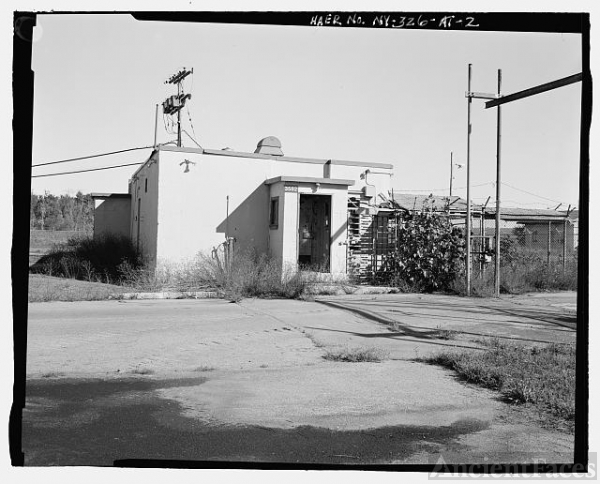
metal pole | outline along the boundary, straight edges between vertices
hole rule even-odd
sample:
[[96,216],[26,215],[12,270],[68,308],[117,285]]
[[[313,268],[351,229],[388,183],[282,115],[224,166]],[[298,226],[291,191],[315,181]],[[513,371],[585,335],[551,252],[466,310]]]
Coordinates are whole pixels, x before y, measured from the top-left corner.
[[[467,119],[467,153],[466,158],[467,180],[467,192],[466,231],[466,295],[471,296],[471,211],[470,188],[470,146],[471,124],[471,104],[472,100],[470,96],[467,99],[468,106]],[[468,93],[471,93],[471,73],[472,65],[468,63]]]
[[158,118],[158,110],[159,106],[160,105],[156,104],[155,115],[155,121],[154,140],[154,148],[156,148],[157,144],[157,136]]
[[563,276],[566,272],[566,268],[567,248],[567,235],[568,223],[567,219],[564,220],[563,231]]
[[178,127],[177,142],[177,146],[180,147],[182,146],[181,126],[181,110],[179,110],[178,113]]
[[483,280],[484,275],[485,265],[485,221],[484,219],[485,207],[482,207],[481,211],[480,224],[480,257],[479,255],[480,261],[480,276]]
[[224,253],[225,257],[225,266],[227,270],[227,277],[230,277],[231,258],[230,247],[230,240],[228,235],[229,231],[229,194],[226,197],[226,213],[225,236],[225,243],[224,247],[225,249]]
[[548,227],[547,248],[547,262],[548,268],[550,268],[551,258],[551,238],[552,222],[548,220]]
[[[497,106],[497,163],[496,186],[496,209],[495,232],[495,281],[494,285],[496,298],[500,296],[500,232],[501,208],[501,107]],[[501,92],[502,72],[500,68],[498,71],[498,95],[500,96]]]
[[450,164],[450,179],[449,192],[449,196],[452,197],[452,189],[453,171],[453,154],[451,151]]
[[[481,213],[482,218],[481,223],[481,241],[482,251],[487,251],[488,247],[487,239],[485,236],[485,224],[486,216],[485,218],[487,205],[491,197],[489,195],[486,201],[482,208]],[[483,255],[482,253],[481,274],[482,279],[484,278],[486,261],[484,253]]]
[[[182,146],[181,125],[181,106],[180,108],[177,112],[178,127],[177,132],[177,146],[180,147]],[[177,83],[177,88],[178,96],[181,100],[183,92],[181,81],[181,80]]]
[[229,195],[227,195],[226,198],[226,211],[225,238],[227,242],[229,237],[228,235],[229,231],[229,223],[228,225],[229,219]]

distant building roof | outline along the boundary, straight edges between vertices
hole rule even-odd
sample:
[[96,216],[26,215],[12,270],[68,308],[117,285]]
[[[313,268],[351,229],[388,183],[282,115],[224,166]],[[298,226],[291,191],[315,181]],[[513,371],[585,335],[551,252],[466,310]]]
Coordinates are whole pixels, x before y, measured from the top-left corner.
[[568,214],[569,219],[578,219],[579,217],[579,210],[577,209],[571,210]]
[[[383,201],[380,206],[388,208],[392,208],[410,211],[432,210],[442,212],[449,210],[451,214],[462,214],[466,213],[467,205],[466,200],[456,196],[419,195],[394,192],[392,200],[391,193],[389,197],[382,196]],[[534,209],[501,207],[501,219],[507,221],[524,221],[539,222],[560,219],[564,220],[567,216],[566,211],[559,211],[548,209]],[[488,204],[485,210],[486,218],[494,218],[496,211],[496,207],[492,204]],[[483,205],[471,203],[471,207],[472,213],[476,216],[481,213]],[[568,218],[578,217],[573,214],[574,210]]]
[[130,198],[131,196],[130,194],[126,193],[99,193],[95,192],[97,193],[92,193],[90,194],[92,198],[96,199],[117,198]]
[[[549,209],[537,209],[515,208],[501,208],[500,212],[502,220],[527,221],[525,220],[534,221],[544,221],[556,219],[567,219],[566,212]],[[496,214],[495,206],[486,210],[486,213],[491,214]]]
[[[387,205],[391,208],[397,208],[409,211],[416,210],[427,210],[432,209],[435,211],[445,211],[449,209],[452,212],[466,212],[467,205],[465,200],[457,196],[451,196],[419,195],[394,192],[392,200],[391,194],[384,202],[383,206]],[[471,203],[471,209],[481,211],[481,205]]]

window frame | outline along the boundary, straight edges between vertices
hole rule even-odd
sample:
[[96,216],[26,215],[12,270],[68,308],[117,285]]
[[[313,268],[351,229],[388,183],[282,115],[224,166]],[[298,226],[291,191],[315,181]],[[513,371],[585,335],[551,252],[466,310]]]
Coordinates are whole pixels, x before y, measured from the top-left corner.
[[280,197],[276,196],[270,198],[269,213],[269,229],[278,229],[279,225],[279,211]]

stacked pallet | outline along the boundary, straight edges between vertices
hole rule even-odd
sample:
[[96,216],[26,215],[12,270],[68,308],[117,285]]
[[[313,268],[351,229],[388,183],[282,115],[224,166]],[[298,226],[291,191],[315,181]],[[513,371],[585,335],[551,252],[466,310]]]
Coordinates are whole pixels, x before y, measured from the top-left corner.
[[350,197],[348,203],[348,243],[347,256],[348,274],[355,280],[360,283],[366,283],[372,281],[373,236],[373,219],[372,215],[360,210],[362,201],[363,206],[367,203],[366,199],[362,200],[360,196]]

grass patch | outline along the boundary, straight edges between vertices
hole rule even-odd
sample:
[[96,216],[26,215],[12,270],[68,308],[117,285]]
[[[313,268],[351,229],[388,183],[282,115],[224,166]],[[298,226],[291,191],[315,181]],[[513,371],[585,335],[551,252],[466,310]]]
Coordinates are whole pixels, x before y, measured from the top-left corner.
[[137,367],[132,370],[131,371],[132,374],[145,375],[150,375],[155,373],[154,370],[151,369],[146,367]]
[[312,333],[307,333],[303,331],[304,335],[310,340],[316,348],[322,348],[326,346],[325,344],[317,339],[316,338]]
[[37,302],[62,301],[68,302],[79,301],[90,301],[107,300],[111,298],[118,298],[120,294],[132,291],[131,289],[123,286],[61,278],[37,274],[30,274],[28,288],[28,302],[32,303]]
[[486,342],[487,348],[483,351],[464,352],[446,351],[427,357],[416,358],[420,361],[438,365],[454,370],[465,381],[500,392],[505,400],[510,403],[535,405],[544,417],[544,422],[552,426],[560,426],[565,424],[570,428],[574,426],[575,406],[575,344],[554,344],[543,346],[526,346],[521,344],[500,342],[496,337]]
[[202,365],[195,368],[194,371],[199,372],[205,372],[214,371],[215,369],[214,367],[205,365]]
[[88,232],[67,230],[63,231],[51,230],[39,230],[31,229],[29,242],[30,248],[30,252],[36,251],[49,252],[55,245],[65,243],[72,238],[77,238],[90,235]]
[[451,329],[447,329],[435,328],[437,329],[428,334],[429,338],[444,340],[454,340],[459,336],[460,332]]
[[64,376],[64,374],[60,372],[46,372],[41,375],[42,378],[56,378]]
[[323,357],[326,360],[340,362],[380,362],[388,357],[384,352],[376,348],[344,348],[342,349],[336,349],[328,350]]
[[[541,256],[540,252],[522,249],[509,254],[501,255],[500,280],[500,294],[522,294],[530,292],[553,291],[577,291],[578,275],[578,262],[575,256],[568,257],[564,269],[562,263],[548,263],[545,257]],[[491,297],[495,295],[494,282],[494,265],[490,263],[483,274],[478,268],[474,268],[471,280],[471,295],[477,297]],[[453,292],[463,295],[467,294],[463,273],[457,276],[453,286]]]

